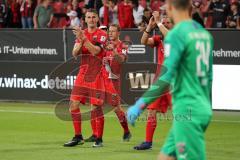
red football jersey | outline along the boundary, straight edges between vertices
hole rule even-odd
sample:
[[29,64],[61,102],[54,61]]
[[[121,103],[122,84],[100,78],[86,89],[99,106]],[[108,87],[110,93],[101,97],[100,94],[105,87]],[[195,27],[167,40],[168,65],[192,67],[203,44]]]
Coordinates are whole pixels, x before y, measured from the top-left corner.
[[[81,51],[82,51],[80,55],[80,72],[81,72],[90,79],[92,79],[88,81],[93,81],[96,77],[97,74],[99,74],[102,68],[102,60],[105,55],[105,51],[104,51],[103,47],[105,44],[107,35],[106,32],[102,31],[103,30],[98,29],[93,33],[89,33],[87,29],[86,30],[85,28],[84,33],[87,38],[91,43],[100,47],[101,47],[101,52],[99,53],[95,56],[90,53],[87,48],[83,46]],[[78,38],[75,42],[75,43],[79,43],[79,42]]]
[[157,47],[157,62],[158,64],[162,64],[164,59],[164,49],[162,40],[160,36],[158,35],[156,35],[152,37],[154,41],[154,43],[153,47]]
[[161,66],[164,60],[164,51],[163,42],[160,36],[158,35],[156,35],[152,37],[154,41],[154,45],[150,46],[152,47],[156,47],[157,49],[157,61],[158,67],[157,65],[156,75],[154,81],[155,81],[158,76],[159,75],[161,70]]
[[[168,109],[168,106],[170,109],[172,105],[171,102],[171,94],[169,93],[162,96],[149,105],[147,108],[151,110],[155,110],[162,113],[166,113]],[[164,51],[163,42],[160,36],[158,35],[156,35],[152,37],[154,41],[154,45],[150,47],[157,47],[157,57],[158,55],[157,64],[158,64],[155,77],[154,76],[154,81],[156,81],[158,79],[159,75],[161,72],[161,66],[164,60]]]
[[[121,71],[121,65],[117,60],[113,58],[113,51],[105,51],[106,53],[106,57],[104,57],[108,60],[112,73],[118,76],[119,77],[120,77]],[[125,45],[119,40],[115,46],[116,47],[113,47],[117,49],[117,53],[120,55],[124,56],[125,60],[127,57],[127,49],[126,45]],[[107,73],[106,68],[104,71],[105,75],[108,75],[108,71]]]

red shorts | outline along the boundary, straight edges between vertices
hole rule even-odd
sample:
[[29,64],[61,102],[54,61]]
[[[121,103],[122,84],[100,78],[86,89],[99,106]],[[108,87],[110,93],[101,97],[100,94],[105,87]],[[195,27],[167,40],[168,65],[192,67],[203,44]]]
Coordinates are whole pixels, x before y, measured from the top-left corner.
[[86,81],[86,79],[84,78],[86,75],[84,71],[85,70],[80,70],[75,81],[71,94],[70,100],[73,101],[80,101],[80,103],[84,104],[88,101],[91,104],[97,106],[102,106],[104,102],[105,95],[105,91],[104,80],[102,74],[100,73],[96,76],[95,76],[94,80],[90,81]]
[[170,109],[172,105],[171,101],[172,97],[171,99],[171,94],[166,94],[162,96],[156,100],[147,107],[147,109],[154,110],[158,111],[156,112],[166,113],[169,107]]
[[121,103],[121,99],[120,95],[121,95],[120,85],[120,81],[119,79],[115,80],[107,79],[109,78],[104,78],[105,88],[105,101],[107,104],[116,107],[114,106],[119,106]]

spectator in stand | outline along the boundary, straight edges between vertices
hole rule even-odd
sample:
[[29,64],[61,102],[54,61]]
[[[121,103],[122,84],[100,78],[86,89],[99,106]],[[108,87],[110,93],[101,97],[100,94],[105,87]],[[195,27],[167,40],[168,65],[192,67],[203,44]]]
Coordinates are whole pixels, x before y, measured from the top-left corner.
[[118,14],[119,24],[121,28],[121,29],[126,28],[131,28],[135,27],[134,22],[133,13],[133,9],[132,5],[129,0],[125,0],[121,2],[118,5]]
[[142,20],[139,26],[138,27],[141,33],[142,32],[146,29],[147,24],[148,24],[150,19],[152,15],[152,13],[150,9],[149,8],[145,8],[143,12],[143,15]]
[[33,17],[35,6],[35,5],[32,0],[23,0],[21,6],[20,10],[21,12],[21,18],[22,28],[33,28]]
[[11,8],[11,6],[12,0],[7,0],[6,3],[6,12],[7,16],[6,14],[5,25],[6,28],[11,28],[12,26],[12,18],[13,14]]
[[85,16],[89,8],[88,9],[88,5],[85,5],[82,9],[82,13],[83,15],[81,19],[80,18],[80,23],[82,27],[82,29],[88,28],[87,27],[87,25],[85,21]]
[[160,7],[164,5],[164,3],[165,5],[164,0],[150,0],[150,7],[152,10],[153,11],[159,11]]
[[33,21],[34,19],[34,27],[35,29],[40,28],[49,28],[53,19],[53,9],[50,5],[50,0],[43,0],[36,8],[34,14]]
[[118,13],[117,8],[117,4],[116,0],[109,0],[109,14],[110,24],[118,24],[118,14],[117,11]]
[[209,0],[203,0],[201,1],[202,5],[200,7],[200,11],[202,14],[203,19],[205,27],[208,28],[210,28],[212,25],[212,13],[209,13],[209,7],[211,3],[211,1]]
[[227,28],[235,28],[240,29],[240,18],[239,7],[239,3],[236,1],[232,1],[231,4],[231,12],[229,14],[226,22]]
[[38,5],[42,3],[42,0],[37,0],[37,5]]
[[99,14],[99,11],[100,9],[103,5],[102,0],[89,0],[88,3],[88,7],[91,9],[96,9],[98,14]]
[[200,0],[193,0],[192,5],[192,19],[196,21],[204,27],[205,27],[202,14],[200,11],[200,8],[202,4],[202,1]]
[[108,11],[108,7],[109,9],[108,4],[108,0],[102,0],[102,2],[103,6],[101,7],[99,11],[99,15],[100,23],[106,26],[107,26],[109,22],[108,23],[109,18],[107,17],[104,18],[104,12],[107,13]]
[[140,4],[139,6],[139,1],[137,0],[132,0],[133,9],[133,13],[134,21],[135,26],[139,26],[142,21],[143,13],[144,9]]
[[103,0],[103,5],[100,9],[99,14],[101,22],[104,26],[108,26],[112,24],[118,24],[117,9],[116,1],[115,0],[111,0],[105,1]]
[[64,28],[62,27],[66,26],[67,21],[66,18],[67,17],[64,9],[65,9],[64,5],[63,0],[56,0],[53,4],[53,13],[54,11],[53,20],[51,26],[53,28]]
[[152,13],[151,9],[147,8],[145,10],[144,8],[142,20],[143,21],[146,23],[144,24],[148,24],[150,19],[152,15]]
[[23,27],[21,25],[21,20],[20,5],[21,7],[20,3],[21,4],[20,0],[13,0],[11,4],[12,20],[11,26],[9,27],[14,28],[19,28]]
[[70,26],[69,27],[71,28],[76,27],[80,27],[80,21],[78,17],[77,16],[77,12],[75,11],[69,11],[71,12],[67,13],[67,17],[68,15],[70,19]]
[[73,6],[72,10],[76,11],[77,13],[78,18],[81,19],[83,15],[82,12],[82,10],[79,6],[79,0],[73,0],[72,3],[72,8]]
[[213,14],[212,28],[226,28],[226,23],[227,17],[229,10],[229,6],[226,2],[225,0],[211,0],[211,2],[209,8],[209,12]]
[[71,0],[70,0],[65,4],[65,13],[69,13],[72,9],[73,11],[72,2]]
[[0,5],[1,3],[0,8],[0,28],[2,28],[6,27],[7,23],[7,15],[8,11],[7,4],[6,0],[0,0]]
[[146,0],[139,0],[139,3],[144,9],[147,8],[147,4]]

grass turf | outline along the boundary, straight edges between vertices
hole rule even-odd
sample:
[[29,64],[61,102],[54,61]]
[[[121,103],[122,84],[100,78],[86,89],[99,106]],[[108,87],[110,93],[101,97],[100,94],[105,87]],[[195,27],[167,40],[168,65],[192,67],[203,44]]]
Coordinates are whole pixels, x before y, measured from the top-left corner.
[[[167,134],[171,124],[171,121],[167,120],[159,120],[157,128],[155,132],[153,148],[152,150],[144,151],[136,151],[132,149],[133,146],[138,144],[144,140],[145,134],[145,122],[138,122],[136,128],[130,128],[133,136],[130,142],[122,142],[122,130],[114,112],[107,113],[105,120],[104,143],[104,148],[91,148],[92,143],[85,143],[84,145],[71,148],[65,148],[62,146],[64,142],[68,141],[73,135],[72,123],[69,121],[63,121],[58,119],[54,114],[54,104],[39,104],[17,103],[1,103],[0,105],[0,160],[14,160],[18,159],[31,160],[100,160],[134,160],[132,159],[143,160],[150,159],[155,160]],[[240,112],[225,112],[215,111],[214,113],[213,120],[208,129],[206,134],[207,156],[209,160],[238,160],[240,156]],[[85,137],[90,136],[91,132],[89,120],[88,121],[83,122],[83,134]],[[88,108],[84,108],[81,110],[85,110]]]

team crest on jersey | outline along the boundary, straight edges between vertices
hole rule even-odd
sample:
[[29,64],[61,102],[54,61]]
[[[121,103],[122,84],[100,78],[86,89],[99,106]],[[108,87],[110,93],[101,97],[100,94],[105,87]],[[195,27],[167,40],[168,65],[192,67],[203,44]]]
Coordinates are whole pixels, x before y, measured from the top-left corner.
[[100,99],[99,98],[101,97],[101,93],[97,92],[96,94],[96,98]]
[[126,49],[122,49],[122,54],[126,55],[127,54],[127,50]]
[[184,160],[188,159],[187,158],[186,148],[186,144],[182,142],[177,144],[177,149],[179,153],[179,158],[183,159]]
[[184,153],[185,151],[185,143],[178,143],[177,146],[179,154],[180,153]]
[[97,36],[95,36],[97,35],[93,36],[93,41],[96,41],[97,40]]

